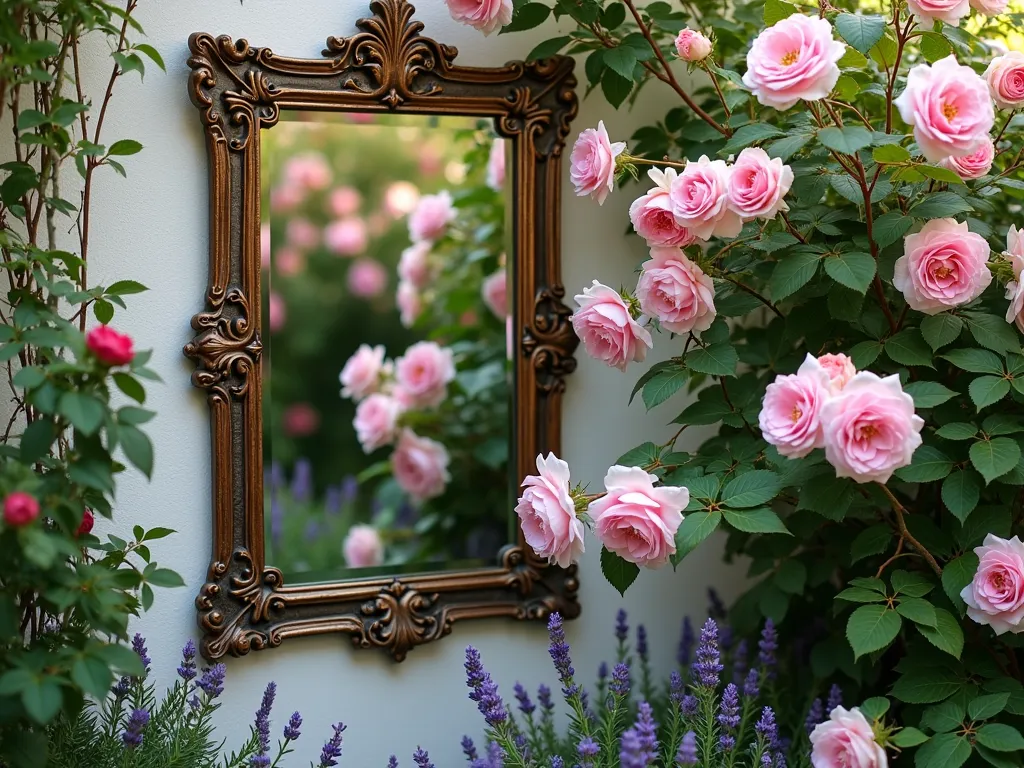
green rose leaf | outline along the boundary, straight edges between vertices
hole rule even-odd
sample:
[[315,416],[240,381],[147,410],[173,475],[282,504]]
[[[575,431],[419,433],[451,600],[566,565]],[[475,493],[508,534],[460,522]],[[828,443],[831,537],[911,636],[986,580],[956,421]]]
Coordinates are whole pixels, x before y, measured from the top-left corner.
[[702,347],[690,350],[685,359],[686,365],[694,371],[717,376],[735,376],[735,370],[739,360],[736,349],[728,343],[720,343]]
[[926,600],[919,598],[908,597],[900,600],[896,606],[896,610],[902,617],[914,622],[916,624],[931,627],[937,627],[937,620],[935,608]]
[[888,646],[899,632],[902,622],[898,613],[884,605],[864,605],[854,611],[848,621],[846,633],[856,658],[882,649]]
[[964,642],[963,632],[958,620],[946,610],[939,608],[935,608],[936,620],[936,626],[932,628],[918,623],[917,628],[921,633],[932,645],[958,659],[962,654]]
[[872,152],[873,159],[878,163],[902,163],[908,161],[911,156],[910,151],[898,144],[887,144],[875,148]]
[[969,348],[967,349],[954,349],[940,356],[964,371],[1002,375],[1004,371],[1001,359],[994,353],[985,349]]
[[768,470],[754,470],[743,474],[727,483],[721,494],[721,503],[726,506],[734,508],[747,508],[759,506],[773,499],[781,489],[778,475]]
[[960,335],[963,325],[963,321],[960,317],[946,313],[927,316],[921,323],[921,332],[926,341],[932,349],[936,350],[956,340]]
[[846,42],[861,53],[866,55],[878,42],[885,32],[886,22],[882,16],[841,13],[836,18],[834,22],[836,29]]
[[1009,692],[998,693],[980,696],[969,703],[968,708],[968,713],[973,720],[985,720],[990,719],[1004,710],[1009,700],[1010,696]]
[[931,408],[946,402],[958,394],[940,383],[928,381],[911,382],[904,386],[904,391],[912,396],[916,408]]
[[982,376],[971,381],[968,388],[969,394],[978,411],[1001,400],[1010,392],[1010,382],[1004,378],[995,376]]
[[643,386],[643,399],[645,406],[649,410],[666,401],[684,386],[691,376],[691,372],[687,369],[673,368],[673,369],[660,371]]
[[1012,726],[999,723],[987,723],[980,728],[977,733],[977,742],[986,748],[999,752],[1018,752],[1024,749],[1024,738],[1018,730]]
[[725,157],[738,153],[741,149],[764,140],[784,136],[785,134],[777,128],[766,123],[752,123],[738,128],[718,153],[721,157]]
[[695,549],[718,528],[722,520],[722,513],[718,511],[705,512],[700,511],[687,514],[676,533],[675,542],[677,551],[671,558],[673,565],[677,565],[684,557]]
[[635,580],[639,573],[639,568],[636,564],[628,562],[618,555],[606,548],[602,548],[600,559],[602,572],[610,584],[623,596],[628,588]]
[[913,727],[905,727],[896,732],[892,737],[891,741],[894,745],[903,749],[920,745],[928,741],[929,737],[921,731]]
[[982,440],[975,443],[971,446],[969,454],[972,465],[979,471],[985,480],[986,485],[1015,467],[1021,457],[1020,447],[1015,440],[1007,437],[997,437],[990,440]]
[[901,239],[914,224],[913,218],[898,211],[894,211],[882,215],[875,220],[872,233],[876,244],[881,248],[885,248]]
[[850,252],[824,259],[824,267],[827,274],[834,280],[844,286],[863,294],[871,284],[876,272],[875,260],[868,254],[857,252]]
[[738,530],[750,533],[778,533],[791,534],[775,512],[767,508],[724,511],[725,519],[730,525]]
[[936,430],[936,435],[944,439],[956,441],[971,439],[977,436],[979,429],[975,424],[964,422],[952,422],[943,426]]
[[769,282],[772,296],[775,300],[781,300],[793,294],[811,280],[817,272],[820,254],[809,252],[799,251],[783,257],[777,264]]
[[944,733],[934,736],[920,747],[915,756],[915,767],[920,768],[959,768],[970,758],[972,747],[965,737],[952,733]]
[[842,154],[854,155],[860,150],[871,145],[872,141],[872,133],[865,128],[858,126],[847,126],[842,128],[834,127],[824,128],[818,132],[818,141],[829,149]]
[[960,595],[963,589],[972,581],[978,566],[978,556],[972,552],[968,552],[961,556],[947,563],[943,569],[941,580],[944,592],[962,616],[965,612],[965,604]]
[[765,26],[770,27],[785,18],[800,11],[795,6],[783,0],[766,0],[764,7],[763,18]]
[[959,729],[962,724],[966,714],[966,709],[963,703],[955,698],[928,708],[922,716],[921,721],[922,725],[937,733],[947,733]]
[[887,355],[895,362],[910,366],[919,366],[934,367],[932,363],[932,351],[925,342],[920,331],[915,328],[910,328],[898,333],[885,341],[884,347]]
[[982,484],[976,473],[969,469],[956,470],[946,477],[941,487],[941,497],[948,510],[962,523],[974,509],[979,501]]
[[950,217],[973,210],[973,206],[961,196],[952,192],[938,192],[926,196],[910,208],[909,215],[915,218],[930,219]]
[[937,448],[927,445],[922,445],[915,451],[910,465],[896,470],[895,475],[906,482],[931,482],[944,478],[951,471],[953,464],[952,460]]

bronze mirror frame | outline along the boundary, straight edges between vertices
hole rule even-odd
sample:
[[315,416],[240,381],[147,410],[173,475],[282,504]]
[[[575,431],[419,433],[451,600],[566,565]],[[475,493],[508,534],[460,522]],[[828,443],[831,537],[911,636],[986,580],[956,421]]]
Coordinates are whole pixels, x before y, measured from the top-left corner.
[[189,37],[189,97],[199,110],[206,137],[210,178],[210,270],[204,310],[191,319],[196,335],[183,352],[197,364],[191,382],[206,393],[211,413],[213,493],[213,552],[207,580],[196,599],[202,654],[210,660],[280,645],[285,638],[338,632],[351,634],[355,647],[383,649],[400,662],[414,646],[448,635],[455,620],[503,616],[538,620],[557,610],[569,619],[579,615],[577,571],[549,565],[526,547],[520,530],[517,542],[503,547],[494,567],[289,586],[264,555],[260,280],[260,129],[275,126],[283,109],[352,111],[493,117],[497,133],[511,140],[511,177],[514,185],[513,300],[518,336],[512,409],[514,449],[509,456],[518,478],[533,471],[537,453],[559,450],[563,378],[575,368],[575,338],[560,276],[560,165],[564,143],[577,108],[572,58],[557,57],[487,69],[454,65],[457,50],[421,35],[423,24],[412,19],[414,8],[405,0],[371,0],[372,17],[357,21],[358,33],[348,38],[329,37],[322,59],[290,58],[223,36],[196,33]]

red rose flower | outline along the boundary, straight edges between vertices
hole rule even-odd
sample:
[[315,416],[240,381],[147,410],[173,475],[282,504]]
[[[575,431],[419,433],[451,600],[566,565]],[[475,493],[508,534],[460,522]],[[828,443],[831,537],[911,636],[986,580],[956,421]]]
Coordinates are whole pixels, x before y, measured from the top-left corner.
[[40,509],[39,504],[35,497],[28,493],[21,491],[15,491],[7,496],[4,501],[3,515],[5,523],[11,526],[19,527],[30,523],[39,515]]
[[89,350],[93,352],[100,361],[109,366],[117,366],[130,364],[134,356],[133,343],[131,338],[112,329],[106,325],[101,325],[94,328],[87,334],[86,343]]
[[88,534],[90,533],[94,525],[94,516],[90,509],[85,509],[83,513],[83,518],[78,528],[75,533],[76,537]]

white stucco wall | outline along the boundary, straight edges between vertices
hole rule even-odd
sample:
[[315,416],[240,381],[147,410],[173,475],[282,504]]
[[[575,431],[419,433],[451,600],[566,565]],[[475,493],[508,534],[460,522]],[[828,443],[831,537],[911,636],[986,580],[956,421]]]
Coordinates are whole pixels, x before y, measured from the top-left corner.
[[[93,280],[138,279],[153,290],[134,299],[116,323],[135,337],[140,348],[155,348],[152,364],[166,383],[149,387],[149,403],[159,414],[149,429],[156,445],[156,473],[151,483],[132,473],[120,482],[117,509],[118,524],[168,525],[180,532],[155,546],[155,557],[184,574],[186,589],[160,591],[155,606],[140,622],[161,680],[170,681],[181,644],[196,631],[193,599],[204,577],[210,554],[210,451],[206,402],[189,384],[190,365],[179,350],[191,338],[190,316],[201,308],[207,278],[207,163],[198,116],[186,95],[187,36],[194,31],[229,34],[288,55],[317,57],[328,35],[350,33],[354,19],[367,13],[363,0],[179,0],[143,0],[138,17],[169,67],[166,74],[151,66],[143,84],[133,75],[120,84],[108,117],[104,141],[131,136],[146,145],[143,153],[127,159],[128,180],[109,175],[97,183],[90,260]],[[319,751],[317,744],[337,719],[348,723],[343,765],[367,768],[382,767],[393,750],[406,766],[416,745],[427,747],[439,768],[462,765],[457,742],[463,733],[480,734],[480,719],[465,695],[461,657],[466,644],[476,644],[506,694],[517,679],[534,688],[539,681],[553,682],[543,626],[495,621],[459,624],[448,639],[416,650],[399,666],[379,652],[355,652],[346,636],[287,641],[281,648],[231,660],[219,726],[231,743],[245,736],[264,684],[274,678],[279,686],[275,732],[292,710],[300,709],[306,722],[300,751],[291,765],[303,765]],[[643,573],[624,602],[601,577],[595,543],[582,566],[582,617],[568,627],[577,669],[589,679],[609,650],[614,613],[622,604],[650,629],[656,666],[669,669],[682,614],[704,612],[706,585],[715,582],[727,596],[733,593],[716,546],[707,546],[690,557],[678,572]],[[563,453],[576,477],[599,489],[605,468],[626,449],[647,439],[664,439],[671,433],[662,425],[679,411],[670,404],[646,416],[639,401],[627,410],[625,404],[640,369],[622,375],[582,356],[565,398]],[[564,277],[571,295],[595,278],[612,285],[632,283],[639,245],[624,238],[628,196],[617,192],[603,208],[574,197],[566,175],[563,214]],[[419,0],[427,35],[459,47],[464,64],[495,65],[523,56],[544,33],[485,38],[451,21],[441,0]],[[652,84],[634,113],[615,113],[599,97],[583,102],[575,131],[604,119],[613,138],[626,138],[636,126],[672,106],[672,94]],[[107,77],[108,61],[103,50],[85,62],[91,78]],[[654,360],[668,355],[668,343],[663,339]]]

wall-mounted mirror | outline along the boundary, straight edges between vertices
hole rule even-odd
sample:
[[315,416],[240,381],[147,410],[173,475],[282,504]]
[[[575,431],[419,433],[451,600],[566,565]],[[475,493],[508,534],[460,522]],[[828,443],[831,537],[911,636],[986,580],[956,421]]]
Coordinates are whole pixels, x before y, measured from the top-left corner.
[[196,601],[207,659],[275,646],[288,637],[334,632],[348,633],[358,648],[382,648],[401,661],[413,646],[442,637],[462,618],[544,619],[552,610],[577,615],[575,570],[552,567],[525,548],[513,513],[518,479],[528,473],[538,453],[559,449],[561,396],[576,344],[559,276],[560,158],[576,105],[571,59],[557,58],[486,69],[455,66],[456,50],[424,37],[406,0],[376,0],[352,37],[328,39],[323,60],[290,59],[227,37],[191,36],[190,93],[205,126],[211,177],[211,256],[206,308],[191,321],[197,335],[184,352],[198,364],[192,382],[207,393],[212,420],[214,550],[208,579]]

